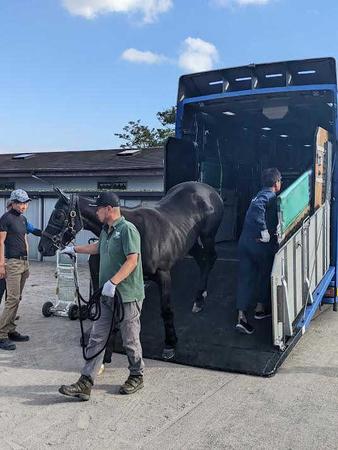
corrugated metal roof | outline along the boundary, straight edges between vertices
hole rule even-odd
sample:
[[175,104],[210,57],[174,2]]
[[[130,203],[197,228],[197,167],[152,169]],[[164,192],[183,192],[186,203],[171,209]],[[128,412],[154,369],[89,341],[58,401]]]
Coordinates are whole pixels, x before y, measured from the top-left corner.
[[132,155],[117,155],[122,149],[91,150],[85,151],[62,151],[35,153],[28,158],[12,158],[20,154],[0,154],[0,175],[4,176],[13,172],[18,173],[35,173],[42,172],[46,173],[65,172],[71,172],[120,171],[126,170],[131,171],[158,169],[163,169],[164,165],[164,153],[163,148],[153,148],[149,149],[144,149]]

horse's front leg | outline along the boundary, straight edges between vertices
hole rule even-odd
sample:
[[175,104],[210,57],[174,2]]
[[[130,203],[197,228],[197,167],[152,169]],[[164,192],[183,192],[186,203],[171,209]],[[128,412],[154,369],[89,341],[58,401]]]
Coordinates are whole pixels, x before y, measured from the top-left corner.
[[161,303],[161,315],[163,319],[164,323],[165,335],[165,345],[162,354],[162,359],[169,360],[174,358],[177,339],[176,333],[174,325],[174,315],[170,300],[171,282],[171,278],[170,271],[162,271],[158,270],[156,274],[157,282],[159,286],[160,291]]
[[[91,255],[89,258],[89,265],[91,280],[91,294],[96,291],[99,287],[99,268],[100,260],[99,255]],[[103,363],[98,374],[100,375],[104,370],[104,363],[110,363],[112,356],[114,344],[114,337],[112,333],[108,340],[104,355]],[[86,344],[89,339],[90,330],[86,334]]]
[[[99,254],[95,254],[97,255],[90,255],[88,261],[90,276],[90,280],[91,280],[89,293],[90,297],[99,287],[99,269],[100,261]],[[84,342],[83,342],[85,346],[88,344],[90,332],[91,327],[90,329],[86,330],[84,334]],[[82,342],[82,338],[81,336],[81,340]]]

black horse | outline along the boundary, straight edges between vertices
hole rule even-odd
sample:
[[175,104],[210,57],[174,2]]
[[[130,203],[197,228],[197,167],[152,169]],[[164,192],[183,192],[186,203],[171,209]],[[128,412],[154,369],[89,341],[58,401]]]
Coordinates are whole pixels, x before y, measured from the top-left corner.
[[[193,307],[193,312],[198,312],[203,309],[207,295],[207,288],[208,276],[216,260],[215,241],[215,236],[220,224],[224,211],[222,199],[214,189],[208,185],[197,182],[185,182],[172,187],[163,198],[152,207],[121,208],[121,212],[125,218],[136,226],[141,236],[141,251],[144,276],[156,282],[159,286],[161,301],[161,314],[164,322],[165,334],[165,345],[162,356],[166,359],[170,359],[174,356],[177,339],[174,324],[174,315],[170,301],[171,281],[170,270],[178,260],[189,254],[193,256],[199,266],[201,275],[198,289]],[[54,256],[57,247],[67,245],[81,228],[88,230],[99,236],[102,226],[95,215],[95,208],[89,206],[91,200],[73,194],[69,197],[57,189],[60,198],[56,204],[39,244],[39,250],[43,256]],[[93,258],[90,265],[92,274],[98,271],[97,266],[99,259]]]

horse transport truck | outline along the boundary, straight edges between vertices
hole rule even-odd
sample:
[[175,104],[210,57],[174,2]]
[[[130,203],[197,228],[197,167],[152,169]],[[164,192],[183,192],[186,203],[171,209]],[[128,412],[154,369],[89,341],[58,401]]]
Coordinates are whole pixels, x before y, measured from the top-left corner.
[[[217,235],[217,260],[210,275],[205,308],[196,315],[192,311],[193,298],[199,276],[196,263],[189,256],[175,266],[172,275],[172,295],[178,340],[175,362],[222,370],[267,376],[273,375],[309,326],[312,319],[323,304],[332,304],[335,311],[337,296],[337,254],[338,236],[337,217],[338,171],[336,167],[337,139],[337,95],[336,64],[333,57],[263,64],[216,70],[182,76],[179,81],[177,107],[176,136],[168,140],[165,153],[165,191],[178,183],[193,180],[203,182],[213,186],[223,199],[225,213]],[[279,249],[275,257],[271,278],[272,320],[257,321],[255,333],[249,336],[236,333],[236,288],[238,280],[238,266],[237,245],[246,212],[251,200],[260,188],[262,170],[269,167],[277,167],[282,174],[283,186],[277,200],[279,221],[278,230]],[[159,295],[148,289],[142,315],[142,340],[145,357],[161,358],[162,329],[155,304],[149,297]]]

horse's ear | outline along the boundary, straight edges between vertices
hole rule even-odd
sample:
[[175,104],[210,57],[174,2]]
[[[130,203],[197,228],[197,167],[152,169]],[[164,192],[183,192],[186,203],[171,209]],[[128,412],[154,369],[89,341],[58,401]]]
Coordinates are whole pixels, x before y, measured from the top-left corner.
[[58,194],[59,197],[63,199],[66,203],[69,203],[70,199],[61,189],[57,187],[53,187],[54,191]]

